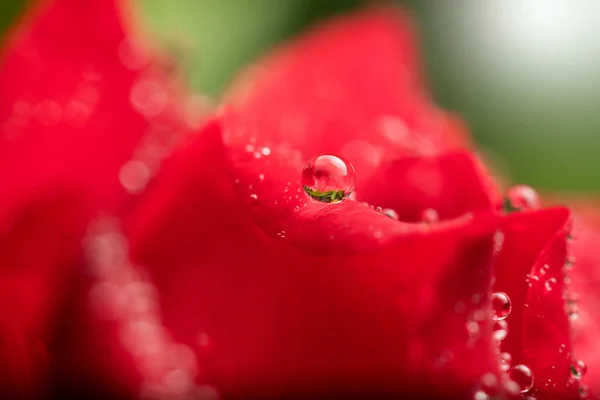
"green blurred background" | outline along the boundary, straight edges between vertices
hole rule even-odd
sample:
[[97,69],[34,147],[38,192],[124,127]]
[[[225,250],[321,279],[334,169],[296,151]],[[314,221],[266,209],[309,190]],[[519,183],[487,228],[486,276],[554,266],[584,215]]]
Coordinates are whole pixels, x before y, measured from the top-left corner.
[[[500,2],[493,0],[416,0],[396,2],[412,9],[421,29],[421,40],[431,86],[437,103],[464,116],[482,149],[510,180],[548,190],[597,192],[600,188],[600,158],[596,154],[600,144],[600,138],[596,133],[600,127],[600,40],[600,5],[559,0],[504,0]],[[217,97],[238,69],[283,39],[288,38],[318,20],[364,3],[360,0],[132,0],[137,3],[142,21],[155,38],[177,55],[194,89]],[[23,5],[24,0],[11,0],[0,4],[0,25],[7,27]]]

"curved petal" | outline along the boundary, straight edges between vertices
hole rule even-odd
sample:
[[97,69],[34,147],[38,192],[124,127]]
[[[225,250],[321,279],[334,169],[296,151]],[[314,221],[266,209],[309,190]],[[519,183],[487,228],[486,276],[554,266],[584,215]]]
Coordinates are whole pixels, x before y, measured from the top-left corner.
[[587,366],[587,372],[581,377],[581,382],[589,387],[590,391],[596,395],[600,392],[600,339],[598,335],[600,327],[600,257],[597,250],[600,243],[600,214],[596,206],[577,201],[575,208],[574,229],[573,227],[574,238],[570,251],[572,257],[569,261],[574,263],[569,271],[571,282],[567,299],[568,312],[570,316],[573,334],[575,360],[582,360]]
[[576,386],[570,384],[571,348],[569,326],[564,307],[563,295],[565,278],[563,268],[566,256],[566,237],[568,233],[566,226],[569,216],[569,211],[563,207],[538,211],[517,213],[507,216],[502,228],[503,243],[496,260],[494,290],[505,292],[511,298],[512,310],[507,320],[509,329],[508,337],[502,342],[502,351],[508,352],[512,358],[512,364],[526,364],[534,374],[534,387],[529,393],[535,396],[563,396],[560,398],[575,398],[577,394]]
[[456,151],[433,157],[405,157],[383,165],[371,176],[357,192],[357,198],[377,206],[394,210],[401,221],[416,222],[421,221],[424,210],[429,209],[435,210],[441,220],[456,218],[470,212],[495,209],[500,202],[497,189],[490,176],[473,154],[465,151]]
[[[6,354],[14,377],[30,377],[24,382],[10,382],[14,387],[3,385],[0,390],[37,388],[41,377],[28,360],[14,361],[20,357],[10,357],[18,346],[48,345],[57,309],[66,289],[66,276],[71,275],[80,250],[80,242],[89,218],[100,210],[116,211],[126,199],[126,180],[121,169],[126,161],[138,156],[134,149],[142,137],[152,128],[153,118],[160,118],[162,123],[169,108],[170,96],[165,92],[156,97],[149,87],[160,91],[158,72],[149,69],[147,56],[134,51],[131,38],[126,36],[119,11],[122,2],[114,0],[40,0],[9,38],[0,61],[0,211],[0,280],[2,287],[0,313],[0,331],[9,330],[12,342],[3,341],[0,347],[0,359]],[[149,105],[152,109],[152,118],[147,114]],[[169,130],[167,136],[175,136]]]
[[295,151],[300,159],[307,159],[323,153],[340,155],[349,160],[366,176],[383,160],[392,160],[405,155],[434,154],[465,145],[466,140],[462,123],[433,106],[422,87],[415,35],[409,17],[395,8],[383,6],[369,6],[354,13],[323,24],[256,65],[240,78],[239,82],[233,86],[226,100],[232,107],[225,113],[226,143],[247,145],[252,138],[253,144],[270,147],[284,146]]
[[[238,398],[264,398],[294,394],[316,398],[343,395],[370,394],[370,398],[392,394],[433,393],[437,390],[453,390],[457,393],[467,394],[484,373],[498,371],[491,344],[491,321],[483,319],[477,322],[479,335],[471,337],[466,325],[476,310],[489,310],[491,238],[495,225],[494,218],[466,219],[425,231],[417,230],[398,233],[398,239],[374,248],[349,252],[346,248],[333,246],[325,252],[308,251],[286,238],[266,236],[248,214],[247,205],[240,202],[228,170],[227,152],[221,144],[218,125],[213,124],[193,143],[166,163],[144,199],[144,203],[127,226],[133,257],[138,264],[147,266],[152,280],[159,290],[164,321],[174,338],[195,348],[202,372],[199,380],[215,386],[227,396]],[[328,213],[315,212],[312,221],[316,232],[327,227]],[[208,353],[196,345],[199,337],[211,339]],[[358,229],[347,233],[348,237],[362,235]],[[463,305],[459,312],[454,312],[457,301]]]

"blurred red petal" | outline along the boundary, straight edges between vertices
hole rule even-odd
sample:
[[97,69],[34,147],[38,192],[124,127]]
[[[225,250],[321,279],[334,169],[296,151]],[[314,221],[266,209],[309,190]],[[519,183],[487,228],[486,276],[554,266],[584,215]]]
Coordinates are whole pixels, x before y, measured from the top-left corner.
[[[3,288],[0,309],[0,330],[13,329],[16,333],[12,338],[29,338],[21,343],[48,343],[49,325],[56,316],[56,309],[64,294],[63,282],[79,253],[80,241],[89,218],[100,210],[116,211],[125,199],[126,192],[119,181],[119,170],[132,156],[135,146],[149,128],[144,101],[153,98],[147,91],[139,95],[135,88],[146,87],[149,79],[138,71],[144,64],[126,36],[116,0],[57,0],[38,2],[21,25],[17,26],[3,52],[0,65],[0,201],[0,279]],[[36,388],[40,377],[31,361],[17,361],[12,350],[16,343],[4,342],[0,349],[0,359],[6,354],[9,361],[9,383],[27,391]],[[163,107],[168,105],[168,98],[160,95]],[[13,381],[27,375],[31,380]],[[153,87],[160,85],[154,76]],[[4,384],[0,390],[8,389]]]

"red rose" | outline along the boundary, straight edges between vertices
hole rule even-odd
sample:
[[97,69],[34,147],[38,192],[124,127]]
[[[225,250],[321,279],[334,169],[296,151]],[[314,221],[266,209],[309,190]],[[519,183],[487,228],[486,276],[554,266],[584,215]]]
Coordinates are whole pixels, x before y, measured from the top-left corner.
[[[580,383],[571,372],[574,360],[564,299],[569,211],[564,208],[540,209],[525,187],[509,194],[519,212],[504,215],[494,181],[471,151],[462,122],[432,105],[422,82],[413,31],[408,16],[392,8],[371,6],[318,27],[259,63],[234,85],[219,112],[159,167],[160,159],[192,128],[184,122],[182,94],[123,32],[116,2],[55,0],[39,8],[8,46],[1,71],[0,120],[13,130],[1,137],[2,198],[0,256],[6,298],[0,309],[1,389],[22,396],[129,398],[138,396],[166,399],[221,397],[225,399],[312,398],[518,398],[520,391],[536,398],[579,398]],[[355,195],[342,200],[352,189],[351,177],[327,187],[326,202],[309,197],[300,177],[308,159],[328,153],[350,162],[356,172]],[[79,245],[85,229],[85,262]],[[143,196],[129,198],[121,187]]]

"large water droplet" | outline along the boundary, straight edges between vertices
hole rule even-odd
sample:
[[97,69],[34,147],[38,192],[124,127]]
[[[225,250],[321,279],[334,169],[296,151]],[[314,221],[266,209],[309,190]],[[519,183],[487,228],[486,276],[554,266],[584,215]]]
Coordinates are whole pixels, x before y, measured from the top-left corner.
[[514,211],[531,210],[540,208],[540,200],[536,191],[528,185],[517,185],[512,187],[508,190],[505,205],[506,211]]
[[354,191],[355,185],[355,173],[354,168],[350,163],[339,157],[331,155],[322,155],[310,159],[304,167],[301,175],[302,184],[307,194],[314,199],[323,202],[336,203],[342,201]]
[[587,367],[585,363],[581,360],[576,360],[571,366],[571,373],[572,375],[575,379],[579,379],[586,374],[587,370]]
[[516,383],[519,387],[520,393],[525,393],[530,390],[533,386],[534,381],[534,377],[532,371],[527,366],[522,364],[518,364],[509,370],[509,375],[510,379]]
[[509,297],[506,293],[502,292],[495,292],[492,296],[492,308],[494,313],[493,318],[496,321],[500,320],[504,320],[510,313],[512,309],[511,301]]

